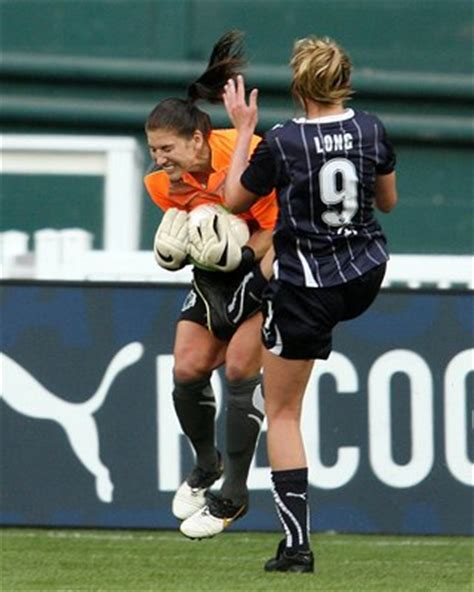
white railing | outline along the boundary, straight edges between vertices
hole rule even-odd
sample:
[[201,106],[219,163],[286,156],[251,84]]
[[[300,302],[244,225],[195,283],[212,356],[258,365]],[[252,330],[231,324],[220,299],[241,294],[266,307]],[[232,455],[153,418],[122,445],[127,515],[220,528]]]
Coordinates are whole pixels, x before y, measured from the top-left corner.
[[29,237],[26,233],[14,230],[0,233],[0,251],[1,255],[0,278],[5,279],[72,280],[121,281],[141,281],[190,283],[192,271],[188,268],[172,273],[158,266],[155,262],[152,250],[144,251],[92,250],[93,236],[83,229],[72,228],[59,230],[51,229],[44,229],[34,232],[32,239],[32,251],[28,250]]
[[[132,251],[139,248],[140,219],[141,213],[143,165],[143,154],[137,141],[132,137],[0,134],[0,173],[5,174],[42,175],[52,175],[105,176],[103,201],[104,217],[104,246],[105,250]],[[122,231],[126,220],[127,232]]]
[[410,288],[415,289],[428,285],[432,285],[439,289],[465,288],[474,289],[474,256],[466,255],[401,255],[393,254],[388,264],[386,277],[384,281],[383,287],[392,286],[398,284],[403,284]]
[[[62,230],[44,229],[34,233],[32,251],[28,250],[29,237],[26,233],[15,231],[0,232],[0,250],[2,254],[2,265],[0,277],[4,279],[23,279],[105,281],[129,282],[134,281],[176,283],[189,283],[191,279],[191,270],[189,266],[177,272],[170,272],[161,268],[155,263],[152,251],[92,251],[92,236],[83,229],[66,229]],[[466,289],[474,289],[474,257],[469,255],[456,256],[442,255],[399,255],[395,254],[391,256],[383,287],[404,286],[414,289],[427,286],[443,289],[461,288]]]

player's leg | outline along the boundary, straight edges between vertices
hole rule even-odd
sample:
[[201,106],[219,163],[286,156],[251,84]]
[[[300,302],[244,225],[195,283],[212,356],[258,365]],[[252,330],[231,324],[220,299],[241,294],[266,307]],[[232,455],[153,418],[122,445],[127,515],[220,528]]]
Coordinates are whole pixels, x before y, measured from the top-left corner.
[[272,489],[276,510],[286,536],[284,540],[279,546],[276,557],[268,561],[265,566],[266,571],[313,571],[314,559],[310,549],[309,534],[308,473],[306,457],[300,426],[303,397],[313,365],[313,360],[288,360],[264,351],[264,382],[267,395],[265,403],[268,424],[267,443],[269,458],[272,471]]
[[199,325],[188,321],[180,321],[177,328],[174,355],[175,359],[174,370],[174,383],[173,398],[175,409],[183,431],[188,437],[196,453],[197,465],[206,470],[215,466],[217,461],[214,440],[215,400],[210,381],[212,369],[223,359],[222,344],[216,344],[215,340],[209,332]]
[[300,426],[303,398],[315,359],[328,357],[331,347],[333,316],[340,306],[330,292],[321,298],[324,289],[306,288],[272,280],[265,292],[262,332],[265,349],[263,353],[265,404],[268,425],[267,444],[270,463],[272,470],[272,488],[276,509],[286,537],[279,545],[276,556],[267,562],[264,568],[268,571],[283,571],[310,572],[314,570],[314,559],[309,542],[308,469]]
[[267,438],[267,445],[270,465],[275,471],[291,469],[295,467],[305,467],[307,462],[300,428],[301,414],[304,393],[314,362],[313,360],[294,360],[282,358],[264,349],[264,363],[265,373],[264,380],[265,390],[270,393],[265,402],[265,408],[268,423]]
[[224,482],[221,491],[222,496],[229,499],[236,505],[248,503],[247,477],[264,417],[264,402],[262,390],[261,359],[263,350],[261,340],[261,313],[253,317],[240,326],[234,337],[229,344],[226,354],[226,363],[227,398],[226,419],[227,447],[226,454],[228,459]]
[[227,402],[226,414],[227,444],[224,481],[220,493],[207,495],[208,501],[207,507],[184,522],[181,526],[182,533],[192,538],[203,538],[216,535],[246,513],[248,506],[247,478],[264,415],[260,368],[262,347],[260,335],[261,315],[256,315],[241,326],[229,344],[226,355]]
[[222,475],[222,462],[215,443],[215,400],[210,381],[212,370],[223,363],[226,345],[217,339],[202,325],[189,319],[194,315],[197,319],[196,311],[187,308],[177,326],[174,351],[174,380],[173,399],[175,410],[181,426],[196,454],[196,466],[177,491],[173,500],[172,511],[177,518],[184,519],[205,505],[205,492]]

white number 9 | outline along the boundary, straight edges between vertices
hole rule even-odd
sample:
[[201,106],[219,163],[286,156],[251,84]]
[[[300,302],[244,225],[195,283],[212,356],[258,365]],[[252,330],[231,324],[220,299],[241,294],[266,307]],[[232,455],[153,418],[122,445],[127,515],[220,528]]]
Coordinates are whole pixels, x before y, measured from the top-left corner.
[[321,216],[323,221],[330,226],[337,227],[349,224],[352,219],[358,210],[357,191],[358,178],[355,165],[349,159],[339,158],[328,160],[321,168],[319,174],[320,196],[323,203],[330,207],[342,203],[342,211],[338,212],[333,209],[327,209]]

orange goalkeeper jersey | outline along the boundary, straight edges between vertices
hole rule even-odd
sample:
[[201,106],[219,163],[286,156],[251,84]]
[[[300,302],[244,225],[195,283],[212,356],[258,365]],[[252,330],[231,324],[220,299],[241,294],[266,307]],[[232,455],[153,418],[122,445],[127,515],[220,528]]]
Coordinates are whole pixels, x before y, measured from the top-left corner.
[[[207,185],[204,189],[197,180],[189,173],[184,174],[182,180],[185,187],[184,192],[181,184],[179,192],[174,193],[168,175],[159,167],[155,165],[145,176],[144,182],[151,199],[164,211],[172,207],[189,211],[202,204],[209,203],[224,203],[223,195],[225,180],[230,163],[237,136],[236,129],[221,129],[210,132],[209,143],[211,150],[211,162],[213,171],[209,176]],[[245,213],[239,214],[249,225],[252,230],[262,229],[271,230],[275,225],[277,214],[277,207],[276,194],[273,192],[261,198]],[[251,145],[250,154],[254,150],[261,138],[254,136]]]

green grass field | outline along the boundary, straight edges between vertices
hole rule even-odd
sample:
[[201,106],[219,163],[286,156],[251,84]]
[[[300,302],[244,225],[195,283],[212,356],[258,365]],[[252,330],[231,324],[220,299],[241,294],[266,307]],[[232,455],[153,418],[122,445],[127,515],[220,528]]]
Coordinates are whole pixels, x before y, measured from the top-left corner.
[[317,557],[317,572],[313,574],[265,574],[262,569],[263,562],[273,554],[280,535],[268,533],[225,533],[211,540],[189,541],[176,532],[161,531],[15,529],[9,528],[1,531],[1,592],[26,591],[119,591],[142,592],[194,591],[219,592],[234,591],[303,592],[307,591],[364,592],[376,591],[391,592],[465,592],[473,590],[473,540],[466,537],[418,537],[316,534],[312,536],[312,545]]

